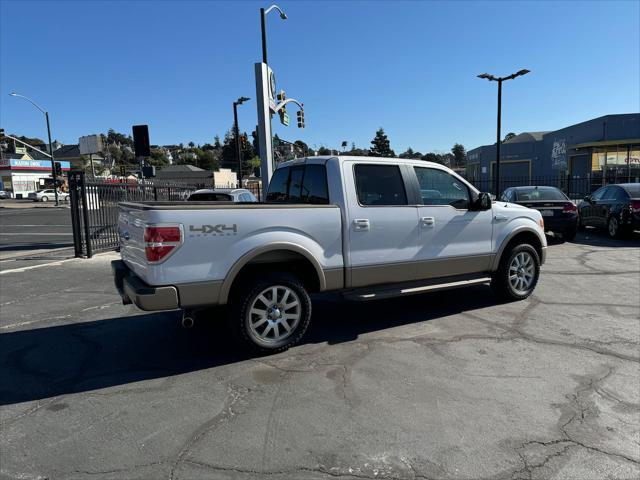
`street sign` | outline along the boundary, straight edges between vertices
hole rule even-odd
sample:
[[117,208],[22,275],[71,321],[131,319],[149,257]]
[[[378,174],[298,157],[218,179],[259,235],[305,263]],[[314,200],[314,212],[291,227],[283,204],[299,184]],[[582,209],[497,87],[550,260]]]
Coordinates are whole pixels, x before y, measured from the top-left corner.
[[285,126],[289,126],[289,115],[286,113],[284,113],[281,117],[281,123]]

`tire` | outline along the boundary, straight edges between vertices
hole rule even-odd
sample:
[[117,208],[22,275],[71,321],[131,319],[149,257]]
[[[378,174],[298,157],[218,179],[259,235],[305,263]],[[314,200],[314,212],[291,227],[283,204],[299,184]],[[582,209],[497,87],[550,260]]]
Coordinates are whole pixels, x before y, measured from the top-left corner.
[[608,219],[607,226],[607,232],[610,238],[620,238],[622,235],[622,229],[619,222],[618,217],[612,216]]
[[[231,304],[230,327],[235,337],[243,346],[256,353],[274,353],[284,351],[298,343],[302,338],[310,324],[312,307],[310,298],[303,284],[294,276],[283,273],[276,273],[260,277],[252,278],[247,282],[243,282],[242,290],[233,297]],[[274,288],[276,293],[274,302]]]
[[41,199],[42,202],[48,202],[48,198],[47,196],[43,196]]
[[[500,298],[508,301],[523,300],[530,296],[537,284],[540,271],[540,259],[534,247],[528,244],[521,244],[513,246],[509,251],[504,252],[497,270],[493,273],[491,285],[496,295]],[[515,269],[516,274],[510,274]]]
[[572,228],[568,230],[566,230],[563,234],[563,239],[566,241],[572,241],[575,239],[577,232],[577,228]]

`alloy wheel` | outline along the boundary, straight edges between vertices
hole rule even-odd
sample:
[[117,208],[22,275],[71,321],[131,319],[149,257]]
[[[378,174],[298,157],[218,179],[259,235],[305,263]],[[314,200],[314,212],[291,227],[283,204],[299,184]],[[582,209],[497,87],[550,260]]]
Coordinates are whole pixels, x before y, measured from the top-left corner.
[[299,297],[293,289],[282,285],[274,285],[265,289],[254,298],[248,313],[248,321],[251,333],[258,341],[269,343],[279,342],[292,335],[299,323],[302,315],[302,307]]
[[616,237],[618,233],[619,226],[618,221],[615,217],[611,217],[609,220],[608,228],[608,232],[611,237]]
[[524,294],[530,289],[534,282],[535,274],[535,263],[531,254],[527,252],[519,252],[512,258],[509,268],[509,280],[510,284],[515,291],[520,294]]

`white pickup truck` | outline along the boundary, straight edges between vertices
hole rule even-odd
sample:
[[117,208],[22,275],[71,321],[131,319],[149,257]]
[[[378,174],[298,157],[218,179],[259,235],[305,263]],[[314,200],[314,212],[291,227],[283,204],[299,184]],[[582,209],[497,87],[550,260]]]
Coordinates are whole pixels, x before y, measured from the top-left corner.
[[310,293],[339,290],[356,299],[373,299],[490,282],[500,297],[515,300],[527,298],[535,288],[547,249],[543,220],[539,211],[503,202],[492,202],[489,194],[479,192],[461,177],[442,165],[416,160],[341,156],[337,157],[311,157],[282,163],[275,171],[264,203],[179,202],[120,203],[119,220],[122,260],[113,262],[115,281],[124,303],[134,303],[143,310],[182,309],[188,311],[229,304],[229,321],[238,338],[254,350],[270,352],[286,349],[300,340],[312,319]]

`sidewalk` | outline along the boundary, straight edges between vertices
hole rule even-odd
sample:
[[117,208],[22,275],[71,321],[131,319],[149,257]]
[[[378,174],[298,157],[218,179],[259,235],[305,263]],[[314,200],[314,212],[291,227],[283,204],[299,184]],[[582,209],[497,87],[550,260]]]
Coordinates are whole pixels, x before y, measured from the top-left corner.
[[[56,208],[55,202],[35,202],[31,200],[25,199],[6,199],[0,201],[0,209],[4,208],[11,209],[21,209],[44,208]],[[57,208],[69,208],[69,202],[61,202]]]

